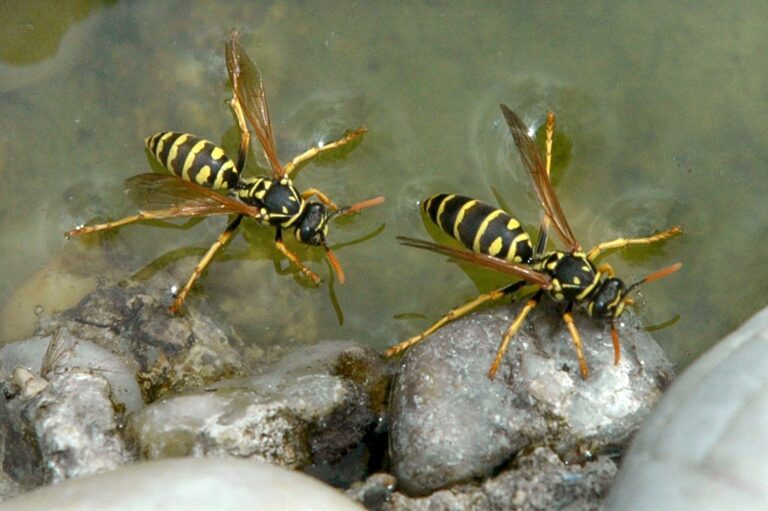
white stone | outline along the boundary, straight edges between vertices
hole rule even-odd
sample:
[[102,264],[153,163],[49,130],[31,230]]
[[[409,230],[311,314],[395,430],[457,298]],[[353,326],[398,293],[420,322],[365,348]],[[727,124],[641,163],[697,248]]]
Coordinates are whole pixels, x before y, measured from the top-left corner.
[[606,509],[639,511],[652,510],[700,511],[729,509],[743,511],[768,510],[768,360],[768,309],[764,309],[736,331],[724,339],[692,365],[672,386],[641,428],[621,468],[617,482],[610,495]]
[[178,458],[135,464],[104,474],[76,479],[38,489],[0,504],[0,511],[37,511],[43,509],[55,509],[59,511],[77,511],[89,509],[104,511],[116,510],[125,511],[227,511],[232,510],[333,511],[364,511],[362,507],[338,491],[306,475],[264,463],[227,458]]

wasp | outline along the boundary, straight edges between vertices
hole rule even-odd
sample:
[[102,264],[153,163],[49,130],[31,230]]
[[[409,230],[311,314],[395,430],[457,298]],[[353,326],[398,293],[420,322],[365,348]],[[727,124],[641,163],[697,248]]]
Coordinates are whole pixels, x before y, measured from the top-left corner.
[[[447,323],[470,312],[483,304],[512,294],[528,284],[538,287],[506,330],[488,373],[490,380],[496,375],[510,341],[521,327],[527,316],[545,296],[564,307],[562,315],[574,346],[581,376],[585,379],[589,377],[589,369],[583,353],[581,337],[573,321],[574,308],[582,308],[589,316],[610,322],[615,364],[620,362],[620,347],[616,321],[628,305],[633,303],[630,293],[640,285],[662,278],[680,269],[681,262],[661,269],[630,285],[618,278],[609,263],[598,265],[598,260],[604,252],[636,245],[646,245],[666,240],[682,233],[679,226],[643,238],[620,238],[600,244],[585,252],[574,236],[549,178],[555,117],[550,111],[546,125],[546,164],[522,120],[503,103],[501,109],[523,163],[533,181],[535,193],[544,213],[535,248],[530,236],[513,216],[502,210],[480,201],[460,195],[442,194],[433,195],[422,202],[421,207],[426,216],[447,234],[461,243],[468,251],[408,237],[397,237],[401,244],[434,252],[522,279],[482,295],[451,310],[423,332],[386,350],[385,356],[393,356],[420,342]],[[564,244],[564,249],[546,250],[550,225]]]
[[[79,227],[66,233],[67,238],[115,228],[145,220],[230,215],[234,217],[201,259],[170,307],[172,313],[178,312],[190,290],[219,250],[229,242],[245,217],[252,218],[262,225],[276,228],[275,247],[305,276],[317,285],[321,278],[306,266],[283,242],[282,230],[292,229],[297,240],[306,245],[323,247],[329,262],[341,283],[345,280],[343,269],[326,242],[329,222],[334,218],[383,203],[383,197],[378,197],[340,208],[318,189],[310,188],[300,193],[290,178],[295,172],[322,153],[359,141],[366,131],[363,127],[347,133],[336,141],[308,149],[283,165],[278,158],[266,96],[260,71],[239,44],[238,35],[235,31],[225,46],[226,66],[233,93],[230,105],[240,131],[240,143],[236,160],[230,159],[221,148],[209,141],[187,133],[163,132],[145,139],[148,151],[170,174],[145,173],[128,179],[125,188],[140,192],[166,207],[160,209],[140,210],[138,214],[107,223]],[[270,176],[243,177],[251,137],[246,120],[252,127],[271,170]]]

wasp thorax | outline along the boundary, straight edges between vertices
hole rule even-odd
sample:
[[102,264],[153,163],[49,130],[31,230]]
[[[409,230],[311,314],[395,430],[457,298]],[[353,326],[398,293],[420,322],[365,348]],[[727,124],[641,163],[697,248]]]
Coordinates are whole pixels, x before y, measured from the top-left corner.
[[587,308],[588,314],[593,317],[599,318],[604,317],[619,317],[623,311],[625,304],[625,298],[627,293],[627,289],[623,281],[617,278],[607,278],[596,288],[594,294],[589,300]]
[[307,203],[302,216],[296,225],[294,233],[297,239],[303,243],[310,245],[317,246],[324,244],[328,229],[328,216],[327,211],[324,205],[319,203]]

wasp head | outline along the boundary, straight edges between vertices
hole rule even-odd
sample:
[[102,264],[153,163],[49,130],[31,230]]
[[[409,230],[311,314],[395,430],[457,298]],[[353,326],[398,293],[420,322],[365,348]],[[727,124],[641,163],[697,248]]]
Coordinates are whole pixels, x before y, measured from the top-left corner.
[[622,314],[626,303],[626,297],[629,290],[626,286],[623,281],[617,278],[611,277],[605,279],[598,285],[588,303],[587,307],[587,311],[590,316],[597,318],[617,318]]
[[296,225],[294,233],[297,240],[305,244],[315,246],[325,245],[325,241],[328,230],[328,224],[329,216],[326,208],[322,203],[311,202],[306,205],[304,212]]

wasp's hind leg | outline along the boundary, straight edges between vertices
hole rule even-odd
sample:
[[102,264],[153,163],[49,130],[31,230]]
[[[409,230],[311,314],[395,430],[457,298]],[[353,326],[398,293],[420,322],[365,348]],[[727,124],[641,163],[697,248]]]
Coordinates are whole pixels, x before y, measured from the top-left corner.
[[241,222],[243,215],[238,215],[219,236],[217,240],[208,250],[195,267],[192,274],[170,307],[170,311],[174,314],[178,313],[194,283],[202,274],[217,252],[220,249],[230,241]]
[[486,293],[478,296],[470,301],[451,310],[423,332],[387,349],[384,354],[387,358],[398,354],[406,350],[412,346],[420,342],[446,324],[458,318],[467,314],[487,302],[497,300],[507,295],[514,293],[524,285],[523,281]]

